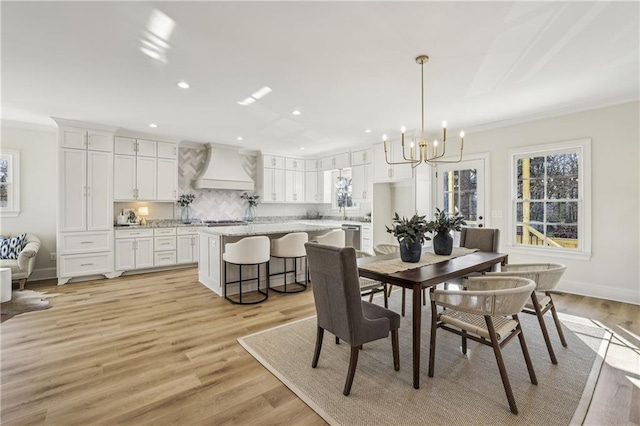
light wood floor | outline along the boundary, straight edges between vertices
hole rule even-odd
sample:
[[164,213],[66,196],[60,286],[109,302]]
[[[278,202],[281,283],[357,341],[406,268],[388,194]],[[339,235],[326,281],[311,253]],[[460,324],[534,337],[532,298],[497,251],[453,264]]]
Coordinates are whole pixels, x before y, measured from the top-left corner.
[[[235,338],[315,314],[311,290],[294,295],[271,294],[267,302],[253,306],[231,305],[198,283],[196,268],[62,285],[32,283],[27,288],[59,294],[51,299],[52,309],[17,316],[1,324],[1,421],[2,425],[25,424],[85,425],[90,424],[205,424],[316,425],[325,422],[256,361],[237,342]],[[639,360],[640,310],[637,306],[578,296],[557,295],[559,311],[599,320],[618,335],[608,353],[585,424],[640,424],[640,364]]]

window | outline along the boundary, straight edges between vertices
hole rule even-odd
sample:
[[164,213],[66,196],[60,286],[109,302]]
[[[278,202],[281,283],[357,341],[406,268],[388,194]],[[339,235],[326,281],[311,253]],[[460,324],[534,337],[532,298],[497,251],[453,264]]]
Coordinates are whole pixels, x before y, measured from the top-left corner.
[[19,167],[20,163],[19,151],[15,150],[2,150],[0,153],[0,217],[17,217],[20,213],[20,194],[19,187],[20,171]]
[[331,172],[332,184],[332,210],[339,210],[353,208],[357,208],[357,204],[353,201],[352,192],[352,184],[351,169],[342,169]]
[[575,254],[588,255],[590,251],[590,181],[590,140],[579,140],[533,148],[527,148],[511,151],[512,220],[510,225],[511,245],[520,248],[562,254]]

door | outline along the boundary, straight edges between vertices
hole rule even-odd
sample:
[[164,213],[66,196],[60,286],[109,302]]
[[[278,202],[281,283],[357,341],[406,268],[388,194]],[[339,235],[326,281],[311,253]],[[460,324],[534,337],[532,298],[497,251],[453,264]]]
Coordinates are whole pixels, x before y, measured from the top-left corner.
[[114,143],[112,134],[107,132],[95,130],[87,130],[87,148],[90,150],[102,151],[107,152],[113,152],[113,147]]
[[177,264],[186,263],[190,263],[198,260],[194,258],[193,253],[194,235],[178,235],[177,238]]
[[157,201],[175,201],[177,198],[177,174],[176,170],[177,164],[177,160],[160,158],[157,161]]
[[136,156],[118,155],[114,155],[114,200],[135,200],[136,176]]
[[318,174],[315,170],[310,172],[305,172],[305,199],[307,203],[318,203]]
[[485,209],[488,205],[487,192],[488,184],[485,170],[488,166],[488,155],[480,158],[466,160],[459,163],[445,164],[438,165],[434,170],[436,174],[436,206],[452,214],[457,208],[464,216],[468,227],[483,227],[489,224],[486,215]]
[[147,238],[137,238],[135,241],[135,264],[136,268],[149,268],[154,266],[154,239],[151,237]]
[[111,230],[113,226],[113,217],[112,186],[113,182],[112,175],[113,169],[112,154],[108,152],[88,151],[87,154],[87,230]]
[[[60,153],[60,232],[73,231],[86,231],[86,199],[87,183],[86,179],[87,165],[87,150],[66,149],[62,149]],[[112,213],[112,208],[106,208],[105,211]]]
[[157,162],[157,158],[144,157],[138,156],[136,159],[136,176],[137,200],[156,200]]
[[115,270],[121,271],[135,269],[135,240],[131,238],[123,239],[115,238]]

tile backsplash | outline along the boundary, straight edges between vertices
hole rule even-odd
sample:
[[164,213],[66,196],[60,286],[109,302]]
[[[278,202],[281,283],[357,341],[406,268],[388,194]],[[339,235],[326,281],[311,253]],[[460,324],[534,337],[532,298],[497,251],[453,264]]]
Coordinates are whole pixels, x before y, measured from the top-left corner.
[[[245,191],[206,189],[193,189],[192,182],[204,167],[207,157],[207,151],[204,144],[201,148],[179,147],[179,188],[180,194],[187,193],[193,193],[196,197],[191,206],[191,216],[194,218],[214,220],[234,220],[244,218],[247,205],[239,196]],[[245,156],[243,167],[255,182],[257,169],[257,156]],[[176,213],[176,217],[180,217],[179,209]]]

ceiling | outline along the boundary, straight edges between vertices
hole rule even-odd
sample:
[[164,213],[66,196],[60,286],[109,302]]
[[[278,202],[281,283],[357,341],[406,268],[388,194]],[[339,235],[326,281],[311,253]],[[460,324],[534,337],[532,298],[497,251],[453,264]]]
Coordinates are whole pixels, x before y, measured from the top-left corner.
[[[635,2],[471,2],[6,2],[1,2],[2,119],[53,125],[52,116],[119,127],[159,139],[232,144],[269,153],[306,156],[379,141],[383,133],[398,138],[401,125],[413,130],[420,129],[420,67],[414,60],[419,53],[431,56],[425,68],[426,131],[436,133],[441,121],[448,120],[449,133],[466,130],[465,145],[473,143],[473,129],[639,99],[639,4]],[[265,85],[273,91],[248,107],[237,104]],[[187,81],[192,87],[186,90],[177,87],[178,81]],[[158,59],[146,55],[141,48],[151,51]],[[297,117],[290,113],[297,109],[303,113]]]

